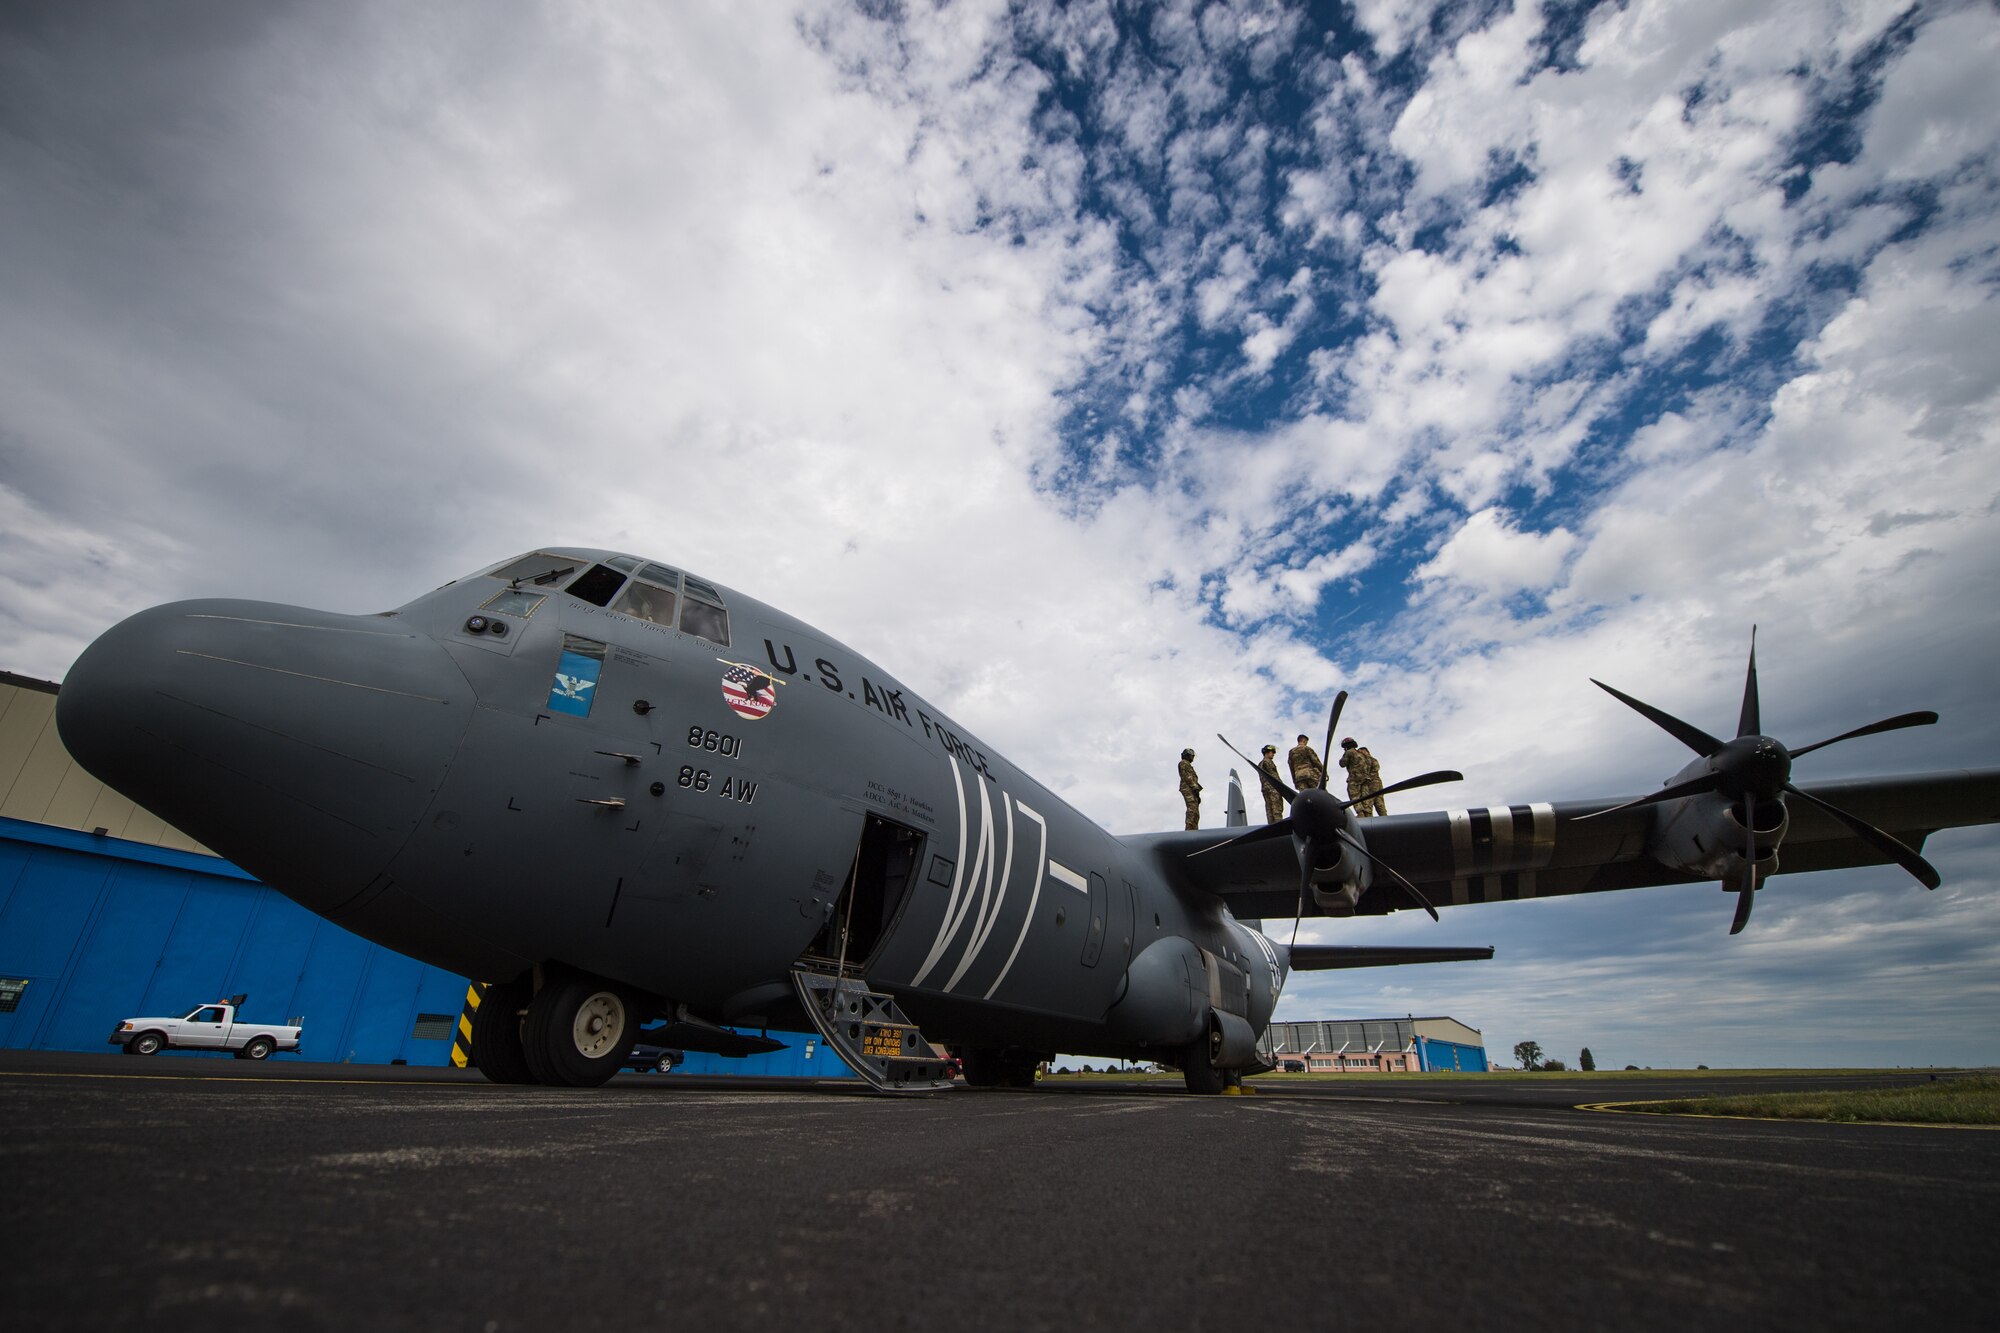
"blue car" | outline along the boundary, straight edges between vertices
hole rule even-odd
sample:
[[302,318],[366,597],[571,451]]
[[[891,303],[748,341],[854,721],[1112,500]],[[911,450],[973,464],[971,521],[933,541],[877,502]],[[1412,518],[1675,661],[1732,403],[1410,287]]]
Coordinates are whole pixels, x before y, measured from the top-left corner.
[[633,1047],[624,1061],[624,1067],[640,1071],[651,1070],[664,1074],[669,1072],[686,1058],[684,1050],[648,1044],[642,1042]]

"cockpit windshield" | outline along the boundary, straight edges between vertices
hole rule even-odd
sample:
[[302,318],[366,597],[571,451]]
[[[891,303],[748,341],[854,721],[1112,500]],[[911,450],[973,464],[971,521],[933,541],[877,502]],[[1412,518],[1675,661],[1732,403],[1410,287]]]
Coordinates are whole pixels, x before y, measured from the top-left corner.
[[[563,591],[574,597],[617,613],[680,631],[725,647],[730,645],[729,617],[717,589],[667,566],[627,555],[610,555],[600,560],[557,552],[539,551],[489,571],[488,577],[507,582],[510,590]],[[511,606],[496,608],[526,614]]]
[[676,623],[676,612],[677,593],[672,587],[643,578],[635,577],[629,583],[623,595],[612,608],[616,612],[669,627]]

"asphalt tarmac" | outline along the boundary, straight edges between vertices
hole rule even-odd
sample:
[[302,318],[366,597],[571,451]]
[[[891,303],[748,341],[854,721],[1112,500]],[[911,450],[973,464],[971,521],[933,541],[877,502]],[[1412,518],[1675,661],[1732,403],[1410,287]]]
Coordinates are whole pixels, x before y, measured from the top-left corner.
[[1111,1082],[884,1100],[842,1086],[628,1075],[597,1091],[499,1088],[456,1072],[0,1052],[0,1148],[8,1205],[0,1312],[26,1329],[723,1329],[792,1326],[839,1329],[1516,1328],[1983,1328],[2000,1300],[2000,1132],[1644,1117],[1572,1110],[1575,1101],[1682,1093],[1695,1083],[1588,1084],[1551,1075],[1275,1086],[1242,1098],[1190,1098],[1170,1085]]

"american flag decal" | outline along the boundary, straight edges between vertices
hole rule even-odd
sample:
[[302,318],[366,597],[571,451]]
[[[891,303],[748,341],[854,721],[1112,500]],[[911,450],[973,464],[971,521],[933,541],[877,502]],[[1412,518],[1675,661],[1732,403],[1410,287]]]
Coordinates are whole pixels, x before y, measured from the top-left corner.
[[725,703],[738,715],[747,720],[759,720],[775,708],[777,680],[769,674],[747,665],[719,659],[728,668],[722,676],[721,687]]

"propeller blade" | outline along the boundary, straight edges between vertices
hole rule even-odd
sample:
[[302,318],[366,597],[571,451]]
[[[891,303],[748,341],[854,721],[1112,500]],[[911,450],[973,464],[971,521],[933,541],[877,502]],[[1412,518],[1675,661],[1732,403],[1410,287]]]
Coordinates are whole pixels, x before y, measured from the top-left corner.
[[[1235,753],[1253,768],[1258,768],[1260,776],[1268,780],[1268,774],[1264,774],[1256,762],[1251,760],[1240,750],[1218,732],[1218,739],[1229,749]],[[1298,793],[1281,781],[1276,779],[1275,784],[1284,795],[1288,803],[1296,801]]]
[[1896,716],[1790,751],[1793,760],[1814,750],[1852,738],[1910,727],[1935,724],[1939,719],[1939,715],[1931,711],[1921,711]]
[[1755,795],[1747,791],[1744,795],[1745,809],[1746,842],[1744,854],[1744,880],[1739,890],[1737,906],[1729,934],[1734,935],[1740,933],[1750,917],[1756,885],[1755,858]]
[[1754,887],[1750,882],[1746,882],[1739,892],[1736,909],[1729,934],[1734,935],[1739,934],[1744,928],[1751,914],[1754,897]]
[[1592,683],[1626,704],[1681,741],[1696,753],[1705,757],[1722,748],[1723,743],[1699,729],[1592,678]]
[[1664,788],[1658,791],[1591,814],[1576,817],[1570,822],[1580,822],[1633,808],[1698,794],[1716,789],[1721,780],[1721,774],[1712,772],[1690,780]]
[[1888,833],[1873,826],[1788,782],[1784,790],[1817,807],[1843,824],[1853,833],[1910,873],[1928,889],[1936,889],[1942,881],[1940,875],[1924,858]]
[[1308,858],[1302,855],[1300,859],[1301,863],[1301,880],[1298,899],[1295,912],[1292,945],[1296,945],[1299,927],[1304,911],[1304,906],[1310,886],[1313,871]]
[[1380,796],[1429,785],[1463,780],[1463,773],[1451,770],[1439,770],[1413,777],[1371,792],[1367,796],[1341,802],[1341,809],[1347,809],[1365,800],[1371,801]]
[[1288,817],[1277,822],[1253,827],[1246,832],[1188,854],[1187,860],[1231,846],[1249,844],[1277,837],[1291,836],[1293,829],[1292,820]]
[[1331,710],[1325,741],[1320,752],[1322,763],[1330,763],[1333,746],[1333,740],[1340,716],[1349,697],[1347,691],[1343,690],[1337,694]]
[[1756,628],[1753,624],[1752,637],[1748,668],[1737,737],[1761,734],[1760,711],[1755,659],[1755,640]]
[[1423,893],[1407,878],[1369,850],[1363,842],[1343,829],[1335,831],[1338,838],[1365,857],[1378,868],[1390,874],[1416,902],[1436,921],[1441,920],[1435,908]]

